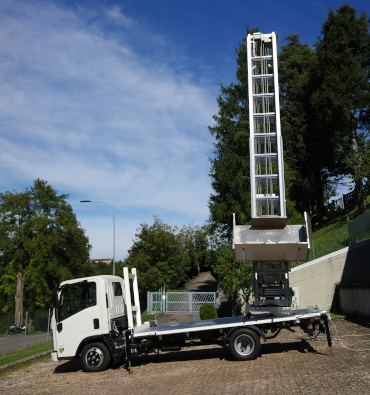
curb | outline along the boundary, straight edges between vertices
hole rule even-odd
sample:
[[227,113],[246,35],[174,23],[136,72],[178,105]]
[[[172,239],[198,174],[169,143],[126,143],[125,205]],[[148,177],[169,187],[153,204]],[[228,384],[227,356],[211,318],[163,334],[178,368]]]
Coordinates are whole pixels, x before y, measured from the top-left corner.
[[47,354],[51,353],[51,350],[46,350],[48,351],[44,351],[19,360],[0,366],[0,372],[16,365],[19,363],[25,362],[31,360],[36,359]]

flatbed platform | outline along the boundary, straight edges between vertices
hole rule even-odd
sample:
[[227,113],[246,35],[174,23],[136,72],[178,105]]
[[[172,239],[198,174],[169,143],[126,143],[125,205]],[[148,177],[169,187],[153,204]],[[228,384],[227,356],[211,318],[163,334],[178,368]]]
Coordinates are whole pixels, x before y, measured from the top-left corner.
[[195,332],[211,330],[224,329],[240,327],[256,325],[277,323],[287,321],[297,321],[301,318],[320,318],[322,314],[326,314],[326,311],[323,311],[315,307],[309,307],[309,308],[297,310],[292,310],[290,314],[277,314],[266,312],[242,316],[221,318],[207,320],[169,324],[171,325],[155,326],[149,327],[145,324],[134,328],[133,333],[133,338],[138,338],[177,334],[187,332]]

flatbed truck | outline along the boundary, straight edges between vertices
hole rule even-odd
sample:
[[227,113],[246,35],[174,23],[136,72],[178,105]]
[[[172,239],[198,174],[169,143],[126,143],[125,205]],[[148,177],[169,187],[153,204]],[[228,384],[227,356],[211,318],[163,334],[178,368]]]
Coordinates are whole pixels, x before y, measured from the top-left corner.
[[52,338],[52,361],[75,359],[80,358],[84,371],[95,372],[105,370],[111,362],[116,363],[125,361],[128,371],[131,372],[132,356],[162,351],[176,350],[196,344],[196,338],[204,342],[225,345],[235,359],[243,361],[256,358],[261,352],[261,339],[266,342],[266,334],[271,333],[275,336],[282,330],[298,326],[308,333],[309,337],[314,338],[320,332],[326,332],[328,344],[331,352],[331,342],[329,325],[330,315],[316,307],[311,307],[301,310],[290,310],[281,314],[269,312],[247,312],[246,315],[158,326],[156,320],[142,324],[140,308],[136,269],[132,269],[130,274],[127,268],[123,268],[123,277],[104,275],[64,281],[54,292],[54,308],[51,322]]
[[[253,261],[252,285],[255,299],[255,307],[259,306],[264,312],[247,312],[244,316],[223,318],[170,325],[158,326],[155,320],[142,324],[136,270],[132,268],[131,275],[125,267],[123,278],[114,276],[97,276],[62,282],[54,294],[54,306],[51,327],[53,336],[52,345],[52,359],[56,361],[62,359],[80,358],[84,369],[88,371],[100,371],[106,369],[111,361],[116,362],[125,360],[130,373],[132,354],[145,354],[158,350],[179,350],[183,347],[193,345],[195,339],[212,343],[220,343],[228,347],[233,357],[238,360],[249,360],[257,357],[261,349],[261,340],[266,341],[266,333],[273,333],[274,338],[282,329],[299,326],[313,339],[320,331],[326,333],[331,354],[331,341],[329,325],[330,315],[316,307],[299,310],[291,310],[291,291],[289,287],[287,262],[294,260],[298,262],[308,258],[309,244],[307,220],[305,226],[287,224],[285,197],[283,150],[280,126],[280,113],[277,60],[277,37],[274,33],[268,34],[256,33],[247,35],[248,81],[250,130],[251,211],[252,225],[236,225],[234,214],[233,237],[234,257],[236,261]],[[133,303],[131,297],[131,279],[133,284]]]

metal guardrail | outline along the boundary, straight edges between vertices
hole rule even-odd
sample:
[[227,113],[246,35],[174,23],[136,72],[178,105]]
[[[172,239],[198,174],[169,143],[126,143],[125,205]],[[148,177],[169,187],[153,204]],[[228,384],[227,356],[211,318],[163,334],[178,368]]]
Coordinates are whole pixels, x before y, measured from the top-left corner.
[[349,244],[351,246],[358,243],[363,241],[368,238],[370,238],[370,211],[368,211],[348,222]]
[[[325,206],[330,212],[334,212],[343,209],[350,206],[354,204],[355,202],[357,191],[353,190],[347,194],[343,194],[341,198],[334,200],[329,204]],[[368,196],[370,193],[370,188],[367,184],[364,187],[364,196]]]

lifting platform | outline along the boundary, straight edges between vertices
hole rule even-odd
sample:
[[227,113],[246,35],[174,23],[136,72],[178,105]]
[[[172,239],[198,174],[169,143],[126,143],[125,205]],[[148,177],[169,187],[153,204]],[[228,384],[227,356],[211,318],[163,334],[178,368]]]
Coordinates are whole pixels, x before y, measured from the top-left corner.
[[[290,297],[287,266],[288,261],[303,261],[308,259],[309,251],[309,242],[306,213],[304,225],[287,225],[284,173],[283,146],[281,134],[277,55],[277,38],[275,33],[265,34],[259,32],[247,35],[248,78],[250,133],[249,147],[250,151],[251,207],[251,225],[236,225],[235,214],[233,221],[233,245],[234,257],[236,261],[254,261],[253,292],[257,305],[290,306]],[[261,262],[272,262],[271,265],[264,263],[261,267]]]

